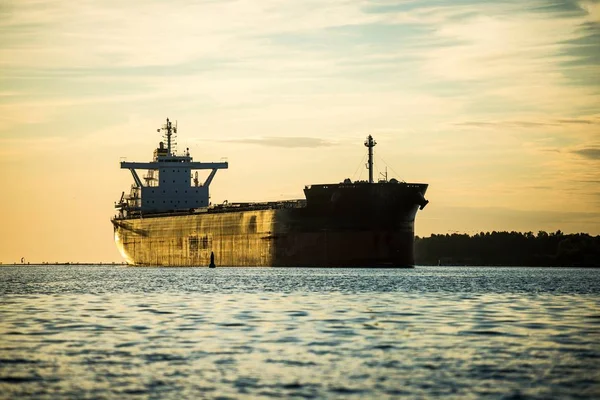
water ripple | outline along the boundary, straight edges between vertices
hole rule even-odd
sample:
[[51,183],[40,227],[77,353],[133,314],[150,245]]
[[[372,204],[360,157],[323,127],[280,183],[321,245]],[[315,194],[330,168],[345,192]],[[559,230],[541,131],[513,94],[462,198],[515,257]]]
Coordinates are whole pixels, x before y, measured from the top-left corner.
[[0,398],[114,398],[131,397],[235,399],[240,398],[431,398],[435,397],[509,399],[600,398],[600,374],[597,367],[600,357],[600,270],[457,268],[419,268],[409,271],[385,270],[171,269],[72,266],[32,267],[0,267]]

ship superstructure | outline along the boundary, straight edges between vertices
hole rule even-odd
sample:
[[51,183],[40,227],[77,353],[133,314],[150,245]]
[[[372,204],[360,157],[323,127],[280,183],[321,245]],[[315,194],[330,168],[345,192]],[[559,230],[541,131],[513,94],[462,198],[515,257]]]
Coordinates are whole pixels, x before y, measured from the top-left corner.
[[[341,183],[308,185],[303,189],[306,199],[275,202],[210,204],[209,186],[218,170],[228,168],[228,162],[194,162],[187,148],[183,155],[176,155],[172,147],[172,138],[178,128],[168,120],[161,128],[167,143],[161,142],[155,151],[153,161],[147,163],[121,162],[121,168],[130,170],[134,180],[129,196],[123,194],[116,206],[118,213],[112,220],[115,230],[115,241],[124,258],[133,265],[194,266],[208,266],[213,260],[220,266],[345,267],[404,267],[413,265],[414,220],[418,209],[422,209],[429,203],[424,197],[428,184],[410,183],[386,178],[375,182],[373,176],[373,149],[376,143],[372,136],[368,135],[365,145],[368,149],[368,181],[353,181],[346,179]],[[193,170],[211,169],[207,179],[201,184]],[[138,176],[137,170],[148,170],[143,182]]]
[[[210,203],[209,188],[217,170],[228,168],[228,162],[194,162],[187,148],[183,155],[177,155],[174,148],[174,137],[178,129],[167,119],[165,124],[157,131],[163,133],[166,140],[166,148],[164,142],[159,142],[159,147],[154,150],[154,156],[152,162],[133,162],[121,161],[121,169],[129,169],[133,177],[134,183],[128,196],[123,193],[117,207],[122,217],[151,213],[160,213],[208,207]],[[199,182],[197,170],[212,170],[204,182]],[[147,170],[147,175],[140,179],[137,170]]]

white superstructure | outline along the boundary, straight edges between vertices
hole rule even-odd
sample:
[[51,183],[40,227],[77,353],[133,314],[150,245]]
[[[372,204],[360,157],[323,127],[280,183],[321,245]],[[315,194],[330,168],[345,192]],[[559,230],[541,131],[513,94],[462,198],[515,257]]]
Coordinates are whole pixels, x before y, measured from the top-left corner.
[[[122,194],[121,199],[116,207],[123,216],[133,213],[156,213],[178,211],[207,207],[209,206],[209,187],[218,169],[228,169],[228,162],[194,162],[187,148],[184,155],[177,155],[172,148],[173,136],[177,133],[177,129],[168,118],[166,122],[158,131],[163,133],[167,142],[167,147],[161,141],[157,150],[155,148],[153,162],[133,162],[121,161],[121,168],[131,170],[134,181],[129,195]],[[210,169],[210,174],[204,182],[199,182],[197,172],[192,176],[192,170],[205,170]],[[146,176],[141,180],[136,170],[147,170]]]

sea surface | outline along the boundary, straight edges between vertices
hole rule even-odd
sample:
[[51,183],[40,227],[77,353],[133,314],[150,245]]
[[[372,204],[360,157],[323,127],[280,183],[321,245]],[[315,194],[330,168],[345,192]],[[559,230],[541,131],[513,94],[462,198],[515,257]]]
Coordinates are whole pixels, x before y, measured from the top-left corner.
[[407,270],[368,269],[138,268],[100,265],[0,266],[0,398],[20,399],[93,398],[222,399],[255,398],[338,399],[359,398],[562,399],[600,399],[600,269],[501,268],[487,267],[419,267]]

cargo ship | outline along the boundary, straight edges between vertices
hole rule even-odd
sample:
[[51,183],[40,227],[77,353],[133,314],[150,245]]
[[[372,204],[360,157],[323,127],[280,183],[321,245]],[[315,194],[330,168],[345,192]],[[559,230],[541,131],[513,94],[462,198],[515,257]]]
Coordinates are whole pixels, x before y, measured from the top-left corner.
[[[114,227],[114,239],[121,254],[128,264],[140,266],[205,266],[234,267],[238,266],[293,267],[412,267],[414,263],[414,221],[418,210],[424,208],[428,202],[424,197],[428,184],[408,183],[385,177],[375,182],[373,175],[373,148],[377,144],[370,134],[364,143],[368,150],[368,181],[353,181],[346,179],[340,183],[307,185],[304,189],[305,199],[269,202],[210,204],[209,188],[218,170],[228,168],[228,162],[199,162],[192,159],[188,149],[180,155],[174,149],[174,141],[178,126],[167,119],[158,132],[164,135],[150,162],[133,162],[121,161],[120,168],[130,170],[134,181],[128,194],[123,192],[119,201],[115,203],[117,213],[111,220]],[[207,178],[200,182],[197,170],[211,170]],[[141,179],[138,170],[148,171]]]

